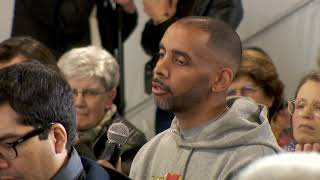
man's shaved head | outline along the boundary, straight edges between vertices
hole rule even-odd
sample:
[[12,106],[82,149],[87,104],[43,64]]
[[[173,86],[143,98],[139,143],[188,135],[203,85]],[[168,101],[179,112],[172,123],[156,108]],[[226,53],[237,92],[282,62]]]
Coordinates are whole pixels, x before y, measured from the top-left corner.
[[179,20],[173,24],[179,25],[183,25],[199,29],[209,34],[209,38],[207,43],[207,47],[211,50],[217,55],[215,59],[221,63],[230,66],[235,73],[236,73],[240,64],[241,59],[242,49],[241,41],[237,33],[233,30],[231,26],[227,24],[220,20],[208,17],[192,16],[184,18]]

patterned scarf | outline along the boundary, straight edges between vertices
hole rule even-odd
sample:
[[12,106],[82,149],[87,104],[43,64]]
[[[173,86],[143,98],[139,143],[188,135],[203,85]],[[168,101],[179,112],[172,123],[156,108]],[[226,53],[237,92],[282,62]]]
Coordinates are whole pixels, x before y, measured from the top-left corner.
[[103,129],[103,128],[108,121],[112,119],[113,115],[116,113],[117,109],[115,105],[112,105],[111,109],[107,111],[101,121],[94,127],[86,130],[80,131],[77,132],[77,138],[78,143],[79,141],[83,144],[86,144],[89,148],[93,149],[94,146],[97,142],[98,141]]

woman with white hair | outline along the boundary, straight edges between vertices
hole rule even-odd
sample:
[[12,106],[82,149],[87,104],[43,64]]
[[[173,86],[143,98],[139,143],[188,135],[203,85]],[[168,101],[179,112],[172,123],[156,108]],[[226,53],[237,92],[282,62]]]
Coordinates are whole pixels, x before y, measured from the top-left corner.
[[59,60],[58,65],[64,75],[69,83],[74,93],[75,106],[76,110],[78,134],[78,141],[75,146],[80,155],[96,160],[104,159],[108,144],[106,144],[108,129],[112,123],[119,122],[123,122],[129,129],[130,134],[126,144],[122,148],[121,156],[122,162],[122,169],[124,173],[129,174],[131,163],[135,155],[146,141],[144,134],[128,121],[117,113],[117,109],[113,102],[116,95],[116,89],[119,83],[119,67],[114,57],[106,51],[98,47],[88,46],[89,47],[76,48],[64,54]]

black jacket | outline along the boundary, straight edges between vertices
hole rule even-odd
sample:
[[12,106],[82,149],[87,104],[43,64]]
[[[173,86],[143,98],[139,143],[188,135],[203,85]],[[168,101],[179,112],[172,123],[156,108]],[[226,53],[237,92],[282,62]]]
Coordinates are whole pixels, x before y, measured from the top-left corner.
[[[67,51],[75,47],[85,46],[90,44],[89,17],[95,2],[92,0],[16,0],[15,5],[13,22],[11,36],[30,36],[45,44],[56,56],[58,58]],[[97,10],[97,15],[99,30],[103,47],[114,55],[114,51],[117,46],[117,26],[116,11],[113,9],[109,0],[96,0]],[[125,40],[133,30],[135,28],[137,21],[137,14],[128,14],[124,13],[123,16],[123,40]]]
[[110,174],[107,169],[106,169],[99,164],[91,160],[84,158],[80,157],[76,150],[72,148],[69,155],[67,162],[60,169],[55,176],[50,179],[55,180],[66,180],[64,179],[73,180],[90,180],[97,179],[110,180]]
[[243,9],[241,0],[181,0],[178,2],[176,14],[170,19],[158,25],[154,25],[150,19],[146,24],[142,34],[141,44],[145,52],[149,55],[154,56],[158,51],[158,46],[161,39],[164,33],[169,26],[178,19],[189,15],[196,16],[207,16],[217,18],[222,20],[231,25],[235,30],[241,22],[243,15]]
[[127,176],[116,171],[115,170],[104,167],[91,160],[84,157],[81,157],[81,160],[83,167],[85,173],[80,177],[79,176],[79,180],[129,180],[131,179]]

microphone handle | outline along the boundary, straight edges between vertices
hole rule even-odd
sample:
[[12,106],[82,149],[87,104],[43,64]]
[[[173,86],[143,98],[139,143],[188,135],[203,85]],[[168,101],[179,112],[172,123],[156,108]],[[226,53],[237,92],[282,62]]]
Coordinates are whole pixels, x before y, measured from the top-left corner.
[[105,159],[111,163],[115,168],[116,166],[116,165],[119,159],[121,152],[121,145],[114,143],[109,142],[108,141],[109,145],[106,155]]

